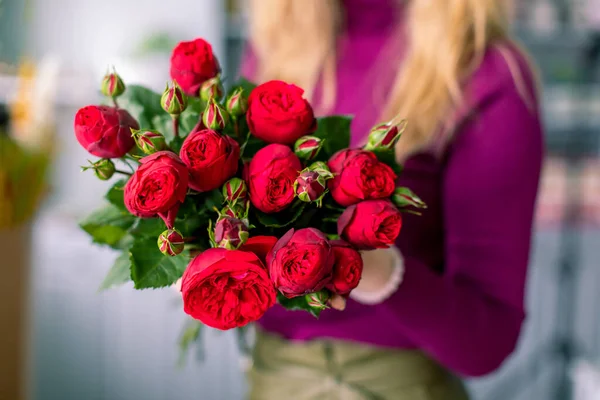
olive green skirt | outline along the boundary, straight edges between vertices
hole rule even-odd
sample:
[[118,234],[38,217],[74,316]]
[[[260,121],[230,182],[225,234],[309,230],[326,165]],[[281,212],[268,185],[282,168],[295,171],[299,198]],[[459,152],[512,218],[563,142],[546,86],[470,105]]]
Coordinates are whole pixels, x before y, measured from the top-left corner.
[[468,396],[461,381],[420,351],[385,349],[358,343],[320,340],[307,342],[291,342],[274,335],[259,331],[253,354],[253,364],[249,372],[250,400],[388,400],[468,400]]

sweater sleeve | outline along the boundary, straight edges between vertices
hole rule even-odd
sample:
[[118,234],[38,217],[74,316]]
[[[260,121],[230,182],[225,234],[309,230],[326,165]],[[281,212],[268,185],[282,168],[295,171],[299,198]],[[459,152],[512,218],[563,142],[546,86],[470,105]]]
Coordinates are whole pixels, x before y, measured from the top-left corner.
[[388,320],[394,321],[396,328],[434,358],[457,373],[468,376],[482,376],[494,370],[514,351],[524,317],[524,290],[530,247],[533,216],[542,158],[542,134],[537,112],[526,105],[514,84],[510,83],[495,91],[480,104],[475,118],[466,123],[457,135],[448,156],[442,190],[445,233],[445,272],[441,276],[416,259],[405,258],[405,277],[397,292],[379,307]]

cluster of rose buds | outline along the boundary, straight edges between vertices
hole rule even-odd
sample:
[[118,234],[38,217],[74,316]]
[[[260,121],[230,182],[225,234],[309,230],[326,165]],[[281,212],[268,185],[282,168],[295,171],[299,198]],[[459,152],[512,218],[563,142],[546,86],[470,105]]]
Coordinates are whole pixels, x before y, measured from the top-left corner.
[[214,246],[231,250],[237,249],[247,241],[249,237],[249,231],[248,212],[249,208],[248,189],[246,183],[240,178],[234,177],[225,183],[222,188],[222,192],[225,203],[225,205],[219,213],[219,217],[213,230],[209,228],[212,241]]

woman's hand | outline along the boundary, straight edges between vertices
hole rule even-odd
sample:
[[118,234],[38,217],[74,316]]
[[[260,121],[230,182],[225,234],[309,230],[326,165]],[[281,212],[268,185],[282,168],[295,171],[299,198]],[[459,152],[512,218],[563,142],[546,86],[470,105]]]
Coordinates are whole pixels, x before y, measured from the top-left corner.
[[[394,284],[393,292],[399,283],[399,278],[394,279],[395,272],[401,263],[401,256],[399,252],[395,247],[388,249],[381,249],[361,252],[364,266],[361,280],[357,288],[352,291],[350,296],[356,300],[367,304],[372,304],[377,303],[369,300],[361,301],[361,299],[375,299],[379,297],[384,297],[381,302],[392,293],[387,293],[390,283]],[[339,295],[334,295],[330,300],[330,306],[335,309],[340,310],[345,309],[346,303],[346,298]],[[401,280],[401,272],[399,275]]]

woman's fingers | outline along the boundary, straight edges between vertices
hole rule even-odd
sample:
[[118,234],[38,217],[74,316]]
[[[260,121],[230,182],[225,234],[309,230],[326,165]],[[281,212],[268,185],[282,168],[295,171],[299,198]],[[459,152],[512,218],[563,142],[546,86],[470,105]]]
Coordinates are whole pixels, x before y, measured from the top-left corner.
[[330,307],[337,310],[342,311],[345,309],[346,305],[346,298],[336,294],[334,294],[329,301],[329,303]]

